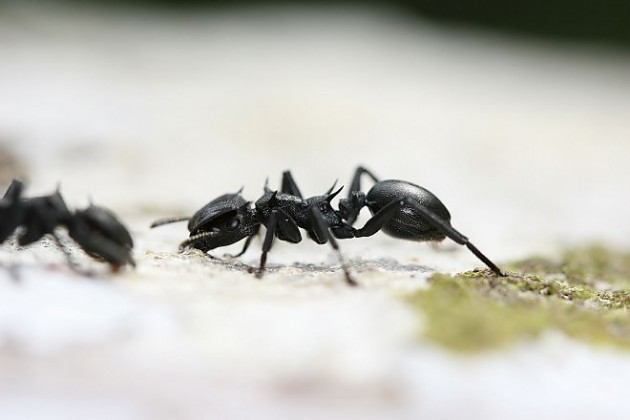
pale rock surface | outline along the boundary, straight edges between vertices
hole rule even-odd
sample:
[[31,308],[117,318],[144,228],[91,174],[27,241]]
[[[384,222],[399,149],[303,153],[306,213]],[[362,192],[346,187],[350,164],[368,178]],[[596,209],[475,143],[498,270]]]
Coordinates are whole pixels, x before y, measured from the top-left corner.
[[69,205],[84,207],[90,198],[115,210],[135,234],[138,268],[114,276],[75,250],[80,263],[101,271],[90,280],[70,272],[61,253],[46,241],[20,252],[10,243],[0,249],[1,264],[18,272],[17,282],[8,270],[0,271],[0,417],[4,419],[66,419],[333,418],[356,419],[404,418],[563,419],[624,418],[630,356],[575,343],[552,333],[537,343],[524,342],[509,350],[470,357],[457,356],[417,339],[422,323],[399,297],[424,286],[432,271],[462,271],[481,264],[466,251],[446,242],[437,249],[382,236],[340,243],[362,288],[347,288],[331,249],[305,241],[298,245],[276,244],[270,256],[270,273],[260,282],[246,272],[258,260],[259,240],[241,260],[222,264],[193,251],[178,255],[176,246],[187,234],[184,223],[150,231],[148,224],[160,216],[191,213],[215,196],[244,187],[244,195],[255,201],[267,176],[275,186],[283,169],[291,168],[304,194],[320,194],[336,179],[348,185],[354,166],[364,163],[381,176],[412,180],[434,191],[450,208],[455,226],[498,263],[534,254],[554,255],[563,246],[598,241],[628,247],[630,124],[630,58],[618,52],[553,45],[446,29],[391,14],[356,10],[265,10],[177,16],[68,10],[3,8],[0,14],[0,137],[23,158],[29,178],[28,194],[49,193],[60,181]]

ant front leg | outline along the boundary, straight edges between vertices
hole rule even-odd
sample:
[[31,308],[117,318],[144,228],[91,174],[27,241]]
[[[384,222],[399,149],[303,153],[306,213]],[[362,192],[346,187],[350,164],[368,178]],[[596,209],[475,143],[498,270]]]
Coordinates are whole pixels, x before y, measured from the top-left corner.
[[469,239],[454,228],[425,206],[420,203],[416,200],[408,197],[402,199],[393,201],[381,209],[367,222],[363,228],[356,230],[355,237],[365,237],[374,235],[377,232],[388,222],[393,219],[405,204],[412,207],[419,212],[428,223],[438,230],[444,235],[460,245],[465,245],[468,249],[497,275],[502,277],[506,275],[502,270],[469,241]]
[[297,223],[285,211],[280,208],[275,208],[271,213],[266,226],[267,230],[264,240],[259,268],[256,274],[256,278],[262,278],[266,265],[267,255],[273,245],[273,241],[276,236],[281,240],[292,243],[296,243],[300,242],[302,238]]

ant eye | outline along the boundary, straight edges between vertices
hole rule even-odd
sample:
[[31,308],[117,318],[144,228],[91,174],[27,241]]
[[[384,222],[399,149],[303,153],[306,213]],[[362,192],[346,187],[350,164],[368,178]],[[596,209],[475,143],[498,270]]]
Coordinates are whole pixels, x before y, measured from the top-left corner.
[[321,204],[319,208],[320,211],[323,212],[327,212],[328,210],[328,205],[326,204]]
[[240,224],[240,220],[238,219],[233,219],[230,224],[230,228],[234,229],[238,227]]

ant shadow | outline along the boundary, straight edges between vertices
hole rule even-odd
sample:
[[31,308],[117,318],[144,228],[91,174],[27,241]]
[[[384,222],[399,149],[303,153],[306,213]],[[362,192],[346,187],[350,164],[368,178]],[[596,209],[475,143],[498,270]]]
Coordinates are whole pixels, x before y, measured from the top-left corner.
[[[436,270],[426,265],[401,263],[394,259],[386,258],[370,259],[354,258],[347,261],[348,267],[355,273],[365,273],[374,272],[403,274],[404,273],[415,274],[432,273]],[[333,274],[338,273],[342,269],[339,264],[321,263],[307,263],[295,262],[292,264],[269,264],[266,269],[267,274],[276,274],[287,269],[291,269],[306,274]],[[259,266],[250,264],[228,257],[221,258],[215,256],[208,258],[208,262],[214,266],[220,266],[230,271],[243,272],[251,274],[257,270]]]

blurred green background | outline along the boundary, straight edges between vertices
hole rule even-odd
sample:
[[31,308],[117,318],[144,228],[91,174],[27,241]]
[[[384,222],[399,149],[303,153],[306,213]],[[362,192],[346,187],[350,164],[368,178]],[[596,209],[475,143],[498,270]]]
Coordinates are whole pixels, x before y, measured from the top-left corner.
[[446,22],[468,23],[508,31],[530,33],[583,41],[604,41],[630,45],[630,2],[626,0],[585,1],[581,0],[534,0],[513,2],[496,0],[413,0],[404,2],[405,6],[417,13],[431,18]]
[[[630,47],[630,0],[609,0],[591,1],[569,0],[534,0],[515,2],[496,0],[396,0],[389,1],[353,2],[349,1],[329,3],[337,6],[343,4],[367,7],[393,8],[409,14],[442,23],[471,26],[503,31],[516,34],[526,34],[572,41],[614,44],[626,47]],[[278,0],[265,2],[249,0],[120,0],[65,0],[75,4],[97,4],[118,7],[147,7],[177,9],[196,8],[223,8],[270,5],[317,5],[324,6],[327,2],[294,2]],[[0,0],[9,4],[12,0]],[[21,1],[13,0],[16,4]]]

